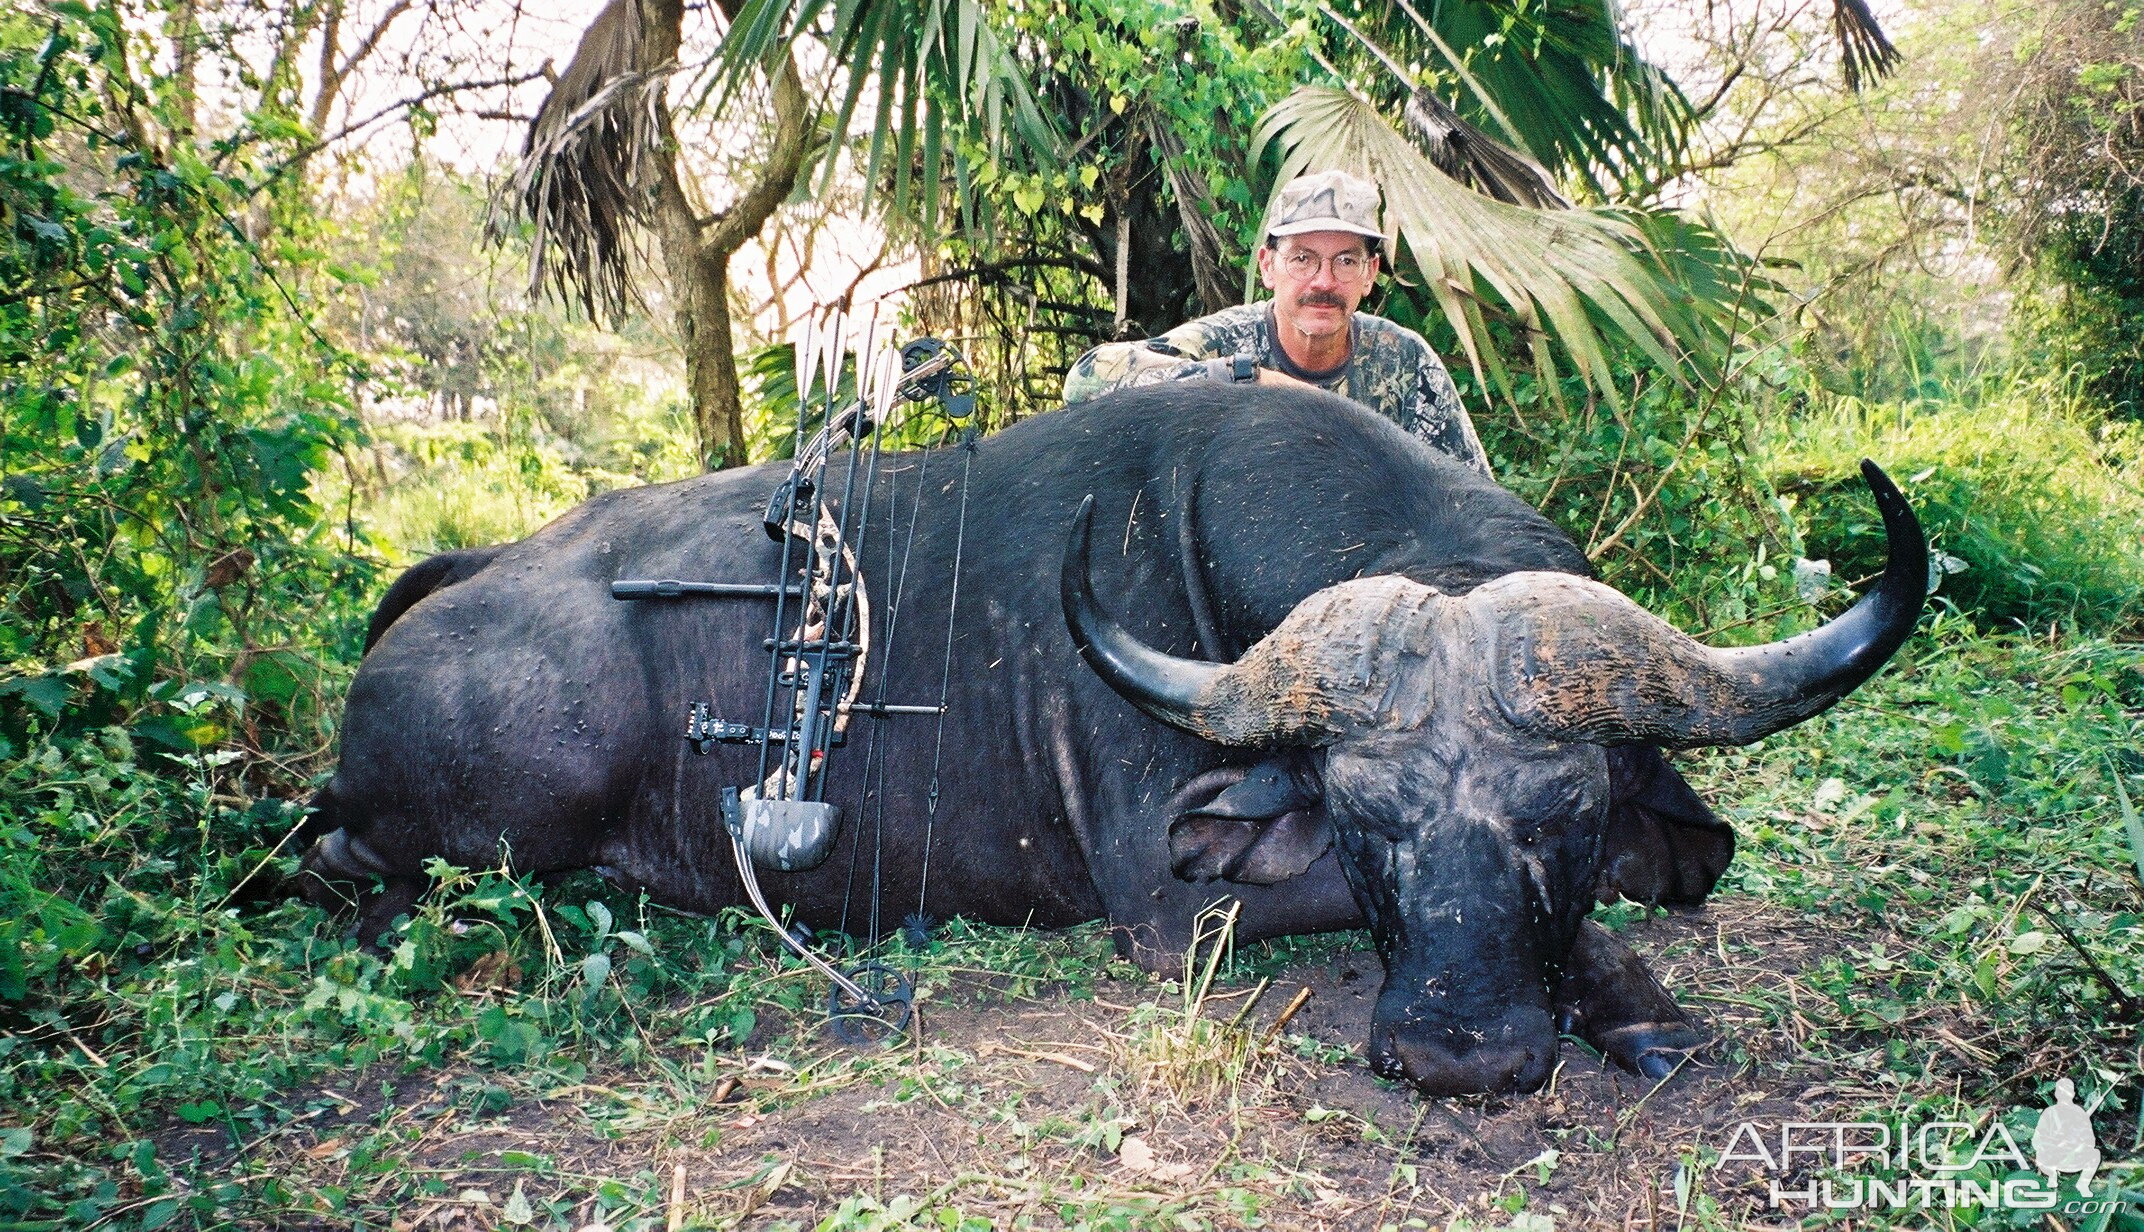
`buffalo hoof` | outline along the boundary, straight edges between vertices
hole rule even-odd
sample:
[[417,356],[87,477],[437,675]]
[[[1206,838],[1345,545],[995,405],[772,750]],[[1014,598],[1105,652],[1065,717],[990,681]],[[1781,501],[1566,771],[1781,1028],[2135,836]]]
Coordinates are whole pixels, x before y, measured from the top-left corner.
[[1601,1033],[1588,1039],[1591,1044],[1622,1068],[1650,1080],[1658,1081],[1673,1075],[1709,1043],[1708,1038],[1687,1022],[1632,1024]]
[[428,886],[428,880],[402,875],[361,839],[353,838],[346,829],[337,828],[321,837],[302,857],[295,888],[301,898],[334,913],[355,906],[356,918],[344,938],[357,940],[370,953],[385,954],[393,943],[381,941],[398,916],[410,914]]
[[384,957],[394,945],[393,927],[397,918],[411,914],[428,885],[425,881],[411,879],[387,880],[376,889],[368,890],[362,898],[356,920],[344,936],[356,939],[367,952]]
[[1688,1062],[1709,1040],[1656,981],[1637,954],[1610,933],[1590,921],[1580,926],[1558,995],[1558,1024],[1560,1032],[1578,1037],[1626,1070],[1654,1080],[1666,1077]]

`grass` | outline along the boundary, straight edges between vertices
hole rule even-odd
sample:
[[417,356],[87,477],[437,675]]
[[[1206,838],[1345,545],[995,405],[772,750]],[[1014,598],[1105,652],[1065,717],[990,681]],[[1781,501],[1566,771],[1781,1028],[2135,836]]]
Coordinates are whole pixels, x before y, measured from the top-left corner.
[[[1953,618],[1874,696],[1858,696],[1785,740],[1709,758],[1709,795],[1724,800],[1744,845],[1722,888],[1779,910],[1791,929],[1821,931],[1800,973],[1780,986],[1730,986],[1716,995],[1754,1013],[1823,1066],[1852,1119],[1967,1122],[1983,1133],[1993,1117],[2007,1118],[2022,1144],[2057,1077],[2072,1077],[2083,1101],[2103,1100],[2095,1122],[2116,1183],[2135,1188],[2144,1128],[2136,997],[2144,987],[2144,871],[2136,864],[2121,801],[2144,767],[2140,659],[2133,647],[2102,643],[1978,638]],[[1990,1212],[1981,1226],[2037,1225],[2038,1216]],[[1749,1064],[1808,1072],[1804,1058],[1771,1062],[1750,1054]],[[1738,960],[1732,941],[1718,951],[1723,964]],[[2133,1191],[2125,1226],[2136,1226]]]
[[1128,1016],[1129,1029],[1114,1048],[1116,1065],[1129,1074],[1146,1097],[1167,1099],[1188,1107],[1222,1107],[1247,1089],[1257,1089],[1258,1072],[1273,1050],[1273,1030],[1261,1031],[1245,1024],[1272,982],[1263,979],[1238,993],[1241,1006],[1216,998],[1215,979],[1234,950],[1234,931],[1242,906],[1233,900],[1224,907],[1209,908],[1195,923],[1192,945],[1185,955],[1182,979],[1176,984],[1177,1004],[1142,1002]]

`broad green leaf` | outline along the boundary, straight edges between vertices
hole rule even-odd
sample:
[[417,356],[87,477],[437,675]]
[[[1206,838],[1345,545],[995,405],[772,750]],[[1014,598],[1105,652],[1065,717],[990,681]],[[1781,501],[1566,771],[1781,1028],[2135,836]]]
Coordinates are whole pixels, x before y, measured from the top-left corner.
[[581,963],[581,972],[583,979],[592,993],[606,983],[610,975],[612,965],[608,954],[598,952],[587,955]]
[[12,694],[18,696],[49,716],[57,716],[65,705],[71,692],[71,686],[65,678],[57,675],[42,675],[17,677],[0,681],[0,695]]

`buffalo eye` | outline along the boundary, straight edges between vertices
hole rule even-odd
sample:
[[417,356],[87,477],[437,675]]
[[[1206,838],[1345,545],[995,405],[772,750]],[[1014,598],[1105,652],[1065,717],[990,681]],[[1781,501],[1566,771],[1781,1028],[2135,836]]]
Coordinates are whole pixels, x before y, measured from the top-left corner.
[[1558,778],[1544,782],[1527,792],[1510,814],[1516,834],[1530,844],[1546,832],[1562,830],[1589,813],[1601,797],[1589,781],[1582,778]]

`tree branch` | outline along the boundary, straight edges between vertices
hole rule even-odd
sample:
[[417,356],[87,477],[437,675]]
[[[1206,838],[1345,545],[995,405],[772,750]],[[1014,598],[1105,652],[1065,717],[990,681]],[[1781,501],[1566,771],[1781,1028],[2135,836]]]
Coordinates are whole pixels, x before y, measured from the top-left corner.
[[1031,268],[1060,268],[1101,278],[1104,273],[1096,263],[1062,257],[1031,256],[969,266],[919,279],[903,286],[904,292],[944,283],[977,279],[987,282],[1002,280],[1002,276],[1013,270]]
[[2039,902],[2032,902],[2032,906],[2062,937],[2072,950],[2082,961],[2089,973],[2132,1019],[2144,1021],[2144,1003],[2124,989],[2084,946],[2064,921]]
[[810,147],[808,124],[810,105],[803,91],[793,54],[785,53],[773,74],[772,87],[776,126],[768,160],[754,184],[708,228],[703,240],[707,250],[727,256],[759,233],[766,221],[794,189]]
[[373,55],[390,27],[413,6],[413,0],[395,0],[354,50],[337,65],[334,60],[338,51],[340,19],[343,13],[342,3],[338,0],[334,8],[335,25],[323,35],[320,88],[309,114],[309,125],[316,133],[324,128],[340,95],[342,86],[359,66]]
[[321,105],[321,99],[331,99],[341,88],[337,78],[335,62],[340,40],[341,23],[344,12],[344,0],[330,0],[321,27],[321,45],[317,59],[318,87],[313,106],[307,110],[313,132],[320,132],[327,120]]
[[247,190],[247,195],[255,194],[272,184],[293,167],[300,165],[323,150],[400,111],[421,105],[434,99],[466,91],[509,87],[522,84],[543,75],[543,70],[539,69],[510,77],[471,82],[443,83],[387,105],[325,137],[319,138],[281,161]]

